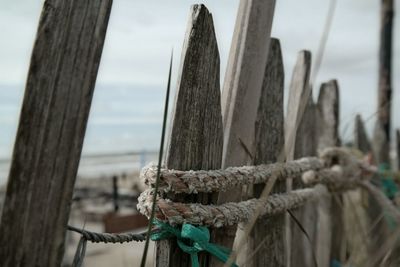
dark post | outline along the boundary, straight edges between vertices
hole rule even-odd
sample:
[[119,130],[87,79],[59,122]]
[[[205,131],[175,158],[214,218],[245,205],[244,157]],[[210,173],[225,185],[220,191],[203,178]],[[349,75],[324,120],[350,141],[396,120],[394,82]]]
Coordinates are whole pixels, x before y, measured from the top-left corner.
[[394,0],[382,0],[381,5],[381,20],[380,39],[379,62],[379,75],[378,98],[378,116],[374,132],[374,155],[377,163],[386,163],[390,164],[390,159],[389,155],[390,147],[391,121],[391,108],[392,86],[391,81],[392,71],[391,67],[392,55],[392,40],[394,8],[393,7]]
[[113,190],[113,196],[114,212],[118,212],[119,208],[118,197],[119,199],[118,184],[118,178],[117,176],[113,176],[112,178]]
[[[212,15],[204,5],[193,5],[191,11],[182,55],[172,127],[166,160],[166,167],[171,169],[188,170],[204,170],[221,168],[223,136],[220,89],[220,62]],[[190,255],[182,251],[178,246],[176,240],[171,239],[157,242],[156,249],[156,267],[186,267],[191,266]],[[215,194],[200,193],[192,195],[177,194],[168,196],[172,199],[180,202],[200,202],[204,204],[210,204],[216,198]],[[209,266],[209,254],[202,252],[200,256],[200,266]]]
[[396,132],[396,144],[397,160],[397,169],[399,172],[400,168],[400,132],[399,128]]
[[4,206],[0,226],[0,266],[60,266],[64,252],[65,236],[73,190],[78,168],[88,117],[112,3],[112,0],[45,0],[32,54],[23,103],[12,159]]
[[[270,49],[265,70],[264,78],[255,127],[255,151],[254,164],[264,164],[276,162],[283,147],[284,141],[284,116],[283,105],[284,83],[284,70],[280,43],[278,39],[271,38]],[[251,233],[250,238],[249,254],[253,254],[257,248],[258,250],[253,256],[247,258],[247,266],[284,266],[285,253],[284,248],[284,233],[285,217],[283,213],[279,215],[258,219]],[[275,184],[274,193],[283,192],[287,191],[285,182],[280,181]],[[259,198],[265,186],[263,183],[259,185],[254,185],[254,197]],[[263,244],[260,248],[260,244]]]

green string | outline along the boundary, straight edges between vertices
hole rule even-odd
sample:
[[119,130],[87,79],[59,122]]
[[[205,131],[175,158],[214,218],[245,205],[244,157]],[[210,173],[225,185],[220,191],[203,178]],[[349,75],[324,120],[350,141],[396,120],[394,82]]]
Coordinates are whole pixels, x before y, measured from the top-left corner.
[[[384,193],[389,199],[393,200],[398,192],[399,191],[398,187],[394,181],[393,177],[392,177],[387,174],[390,169],[390,165],[386,163],[382,163],[378,165],[378,170],[380,174],[381,172],[380,178],[381,188]],[[390,229],[395,229],[397,225],[395,219],[391,216],[385,211],[384,210],[384,215]]]
[[[393,177],[385,175],[381,175],[381,183],[382,189],[388,198],[393,199],[398,191],[398,188],[395,182],[394,181]],[[387,173],[390,169],[390,167],[388,164],[384,163],[380,164],[379,164],[378,168],[379,172],[383,173]]]
[[[181,230],[170,225],[159,221],[155,219],[153,224],[158,227],[158,231],[152,233],[151,238],[154,241],[162,240],[174,237],[176,237],[178,245],[182,251],[189,254],[191,258],[192,267],[200,267],[198,256],[199,251],[207,251],[218,259],[222,262],[226,263],[228,260],[230,254],[230,250],[226,248],[209,242],[210,240],[210,235],[209,230],[205,227],[201,226],[197,227],[190,224],[183,224]],[[239,267],[234,262],[230,267]]]

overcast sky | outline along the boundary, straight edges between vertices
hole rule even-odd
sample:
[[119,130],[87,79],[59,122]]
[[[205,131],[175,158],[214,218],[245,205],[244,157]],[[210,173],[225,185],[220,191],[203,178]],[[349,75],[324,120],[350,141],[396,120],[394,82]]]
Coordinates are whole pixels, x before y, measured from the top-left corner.
[[[171,48],[175,50],[174,74],[176,78],[180,53],[190,5],[198,2],[186,0],[149,0],[145,1],[115,0],[113,7],[97,83],[105,84],[127,84],[137,86],[153,86],[165,87],[168,64]],[[317,82],[337,78],[341,88],[342,130],[353,118],[358,111],[366,118],[374,112],[376,105],[377,71],[379,27],[379,0],[339,0],[320,73]],[[21,0],[0,0],[0,84],[16,84],[22,90],[29,64],[29,58],[43,1]],[[287,82],[290,77],[298,51],[304,49],[311,50],[314,56],[318,46],[329,4],[329,0],[277,0],[272,35],[281,39]],[[239,0],[200,1],[205,4],[213,14],[221,58],[221,79],[223,79]],[[400,78],[397,74],[400,70],[400,44],[398,36],[400,25],[397,17],[395,21],[394,78],[393,82],[394,92],[394,110],[398,113]],[[394,125],[400,127],[400,117],[394,112]],[[345,132],[343,138],[351,138],[351,132]],[[400,12],[400,0],[395,8]]]

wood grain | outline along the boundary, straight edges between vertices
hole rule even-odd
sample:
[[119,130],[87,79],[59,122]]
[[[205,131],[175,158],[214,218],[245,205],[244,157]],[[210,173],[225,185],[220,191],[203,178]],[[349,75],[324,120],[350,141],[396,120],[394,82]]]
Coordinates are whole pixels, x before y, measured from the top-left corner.
[[[204,5],[193,5],[191,10],[183,49],[175,102],[173,120],[166,161],[166,167],[171,169],[188,170],[198,170],[217,169],[221,168],[223,136],[220,89],[220,62],[218,48],[214,28],[212,16]],[[180,250],[175,240],[159,241],[156,248],[157,252],[156,266],[169,266],[173,267],[190,266],[190,255]],[[169,197],[180,201],[210,203],[212,199],[210,194],[199,194],[195,195],[177,195]],[[210,254],[203,252],[200,257],[201,264],[208,264]]]
[[[270,50],[265,70],[264,78],[261,95],[258,107],[257,118],[255,124],[255,152],[254,165],[272,163],[277,161],[284,144],[284,116],[283,105],[284,83],[284,70],[280,43],[278,39],[271,38]],[[250,237],[249,254],[252,254],[257,248],[259,251],[246,261],[250,262],[245,266],[284,266],[285,262],[284,245],[284,222],[285,218],[284,213],[276,216],[266,218],[264,217],[258,219],[254,227]],[[273,193],[285,192],[286,182],[276,182]],[[265,185],[255,185],[253,190],[254,192],[254,197],[260,197]],[[261,243],[263,243],[262,248],[258,248]]]
[[60,266],[64,249],[64,240],[71,200],[81,152],[89,112],[105,36],[112,3],[112,0],[76,0],[72,1],[54,0],[45,0],[42,12],[30,64],[21,114],[16,138],[4,207],[0,228],[0,266]]
[[[251,157],[244,147],[244,146],[249,150],[250,154],[254,155],[255,122],[257,114],[257,108],[259,101],[269,49],[270,35],[275,5],[275,0],[241,0],[238,12],[229,56],[222,95],[222,102],[224,129],[224,147],[222,167],[247,165],[252,163]],[[235,237],[236,227],[230,227],[216,237],[216,243],[231,247]],[[241,188],[237,188],[224,193],[220,193],[218,199],[218,203],[222,203],[232,201],[237,201],[241,199]]]
[[[296,144],[298,138],[300,142],[300,137],[297,133],[301,129],[299,128],[304,117],[311,93],[311,88],[309,82],[311,67],[311,52],[303,50],[298,53],[296,64],[293,71],[289,91],[287,113],[285,120],[285,152],[286,160],[294,160],[295,156],[296,146],[301,146],[304,144]],[[294,226],[290,218],[286,213],[286,226],[285,230],[286,266],[291,266],[292,260],[292,237],[292,230]],[[286,186],[288,191],[292,190],[292,179],[288,179],[286,182]]]
[[[316,202],[306,203],[303,207],[291,212],[301,224],[306,231],[311,240],[308,240],[297,224],[293,223],[291,229],[292,229],[291,260],[291,266],[315,266],[313,251],[315,251],[315,241],[316,231],[317,213]],[[312,98],[312,93],[311,93],[305,110],[296,134],[295,148],[294,153],[294,159],[310,156],[317,156],[317,142],[316,129],[317,125],[316,120],[316,106]],[[294,190],[305,187],[298,179],[293,185]]]
[[[318,266],[329,266],[332,258],[343,263],[343,256],[341,248],[345,248],[343,242],[345,241],[344,236],[342,205],[342,201],[340,196],[332,195],[320,200],[318,209],[319,215],[317,229],[317,254]],[[336,80],[332,80],[322,84],[320,90],[317,104],[318,122],[318,148],[321,152],[325,148],[330,147],[339,146],[340,142],[338,129],[339,125],[339,89]]]

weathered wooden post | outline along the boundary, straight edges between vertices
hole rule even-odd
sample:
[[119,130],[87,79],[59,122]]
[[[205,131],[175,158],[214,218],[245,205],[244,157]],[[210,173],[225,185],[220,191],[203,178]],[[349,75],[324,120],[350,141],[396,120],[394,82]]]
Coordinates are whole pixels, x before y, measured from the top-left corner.
[[[321,200],[319,207],[319,215],[317,229],[317,254],[318,266],[330,266],[332,260],[336,260],[342,262],[344,256],[341,250],[345,247],[343,244],[344,240],[343,214],[341,205],[342,201],[339,195],[332,194],[332,195]],[[326,148],[340,145],[339,132],[339,88],[336,80],[332,80],[322,84],[320,89],[317,106],[318,114],[318,149],[321,151]]]
[[391,81],[392,73],[392,51],[394,4],[394,0],[381,0],[381,20],[380,39],[379,62],[379,75],[378,98],[378,115],[374,131],[374,141],[373,146],[375,159],[377,163],[385,163],[390,164],[390,146],[391,124],[391,109],[392,87]]
[[112,196],[114,208],[114,212],[118,212],[119,208],[119,195],[118,180],[118,176],[113,176],[112,179],[112,185],[113,189],[112,192]]
[[72,1],[54,0],[45,0],[32,55],[17,135],[15,143],[4,206],[0,227],[0,266],[60,266],[63,254],[66,227],[69,215],[70,204],[81,152],[89,112],[109,17],[113,0],[76,0]]
[[[281,49],[279,40],[271,38],[270,49],[265,70],[264,78],[255,127],[255,147],[254,164],[258,164],[273,163],[277,161],[284,144],[284,118],[283,105],[284,83],[284,70]],[[259,218],[256,223],[251,234],[250,240],[249,253],[256,253],[250,258],[248,258],[246,266],[284,266],[284,227],[285,217],[283,213],[269,218]],[[286,192],[286,182],[277,182],[274,188],[274,192]],[[265,185],[255,185],[253,189],[254,193],[254,197],[260,197]],[[258,246],[263,243],[261,247]]]
[[[367,192],[363,191],[359,188],[343,193],[343,213],[346,243],[346,253],[350,256],[346,261],[349,266],[361,266],[368,259],[369,240],[367,235],[368,229],[368,219],[366,205],[368,198]],[[354,148],[360,151],[365,155],[371,152],[371,148],[370,144],[363,121],[360,114],[356,114],[353,134],[354,132]]]
[[[241,0],[237,16],[224,83],[222,95],[222,101],[224,132],[223,167],[248,165],[253,163],[251,157],[247,150],[254,156],[254,131],[258,105],[260,96],[269,49],[270,35],[275,5],[275,0]],[[228,227],[223,231],[216,235],[216,243],[231,247],[235,237],[236,227]],[[222,203],[232,201],[237,201],[241,199],[241,188],[237,188],[224,193],[220,193],[218,199],[218,203]]]
[[[173,121],[166,160],[166,167],[171,169],[188,170],[198,170],[217,169],[221,168],[223,138],[220,90],[220,63],[212,16],[204,5],[192,5],[183,49],[175,103]],[[175,267],[184,266],[190,266],[190,256],[179,249],[175,240],[159,241],[156,247],[156,266],[162,267],[167,266]],[[212,194],[203,193],[196,195],[177,195],[169,197],[180,201],[201,202],[207,204],[212,202]],[[201,254],[201,264],[209,262],[207,254]]]
[[[293,71],[291,83],[289,89],[288,106],[285,124],[286,160],[293,160],[299,157],[315,154],[316,146],[313,142],[315,118],[312,101],[311,90],[309,82],[311,67],[311,53],[308,51],[300,51],[298,55],[297,61]],[[314,249],[312,248],[307,251],[302,250],[310,247],[308,242],[303,242],[304,237],[297,225],[292,224],[290,216],[286,215],[287,219],[286,238],[286,245],[287,253],[286,266],[310,266],[304,263],[309,259],[313,259],[308,255]],[[305,208],[301,208],[292,213],[302,222]],[[292,186],[297,189],[302,186],[298,184],[293,185],[290,178],[288,185],[288,190],[292,190]],[[312,212],[310,212],[310,218],[312,217]]]
[[[311,266],[315,265],[315,254],[314,256],[315,248],[315,240],[317,216],[317,211],[316,204],[314,201],[313,203],[307,203],[296,211],[293,212],[297,219],[301,224],[310,239],[309,241],[305,234],[297,224],[293,223],[291,228],[292,230],[291,259],[291,266]],[[312,92],[310,96],[300,124],[296,133],[295,149],[294,154],[294,159],[309,156],[317,156],[316,117],[316,106],[312,98]],[[292,186],[296,189],[304,187],[299,180]]]
[[354,134],[354,147],[358,149],[365,154],[369,153],[371,151],[371,147],[370,142],[367,135],[363,121],[360,114],[357,114],[355,119]]
[[396,144],[397,160],[397,171],[399,171],[400,169],[400,130],[398,129],[397,128],[396,135]]

